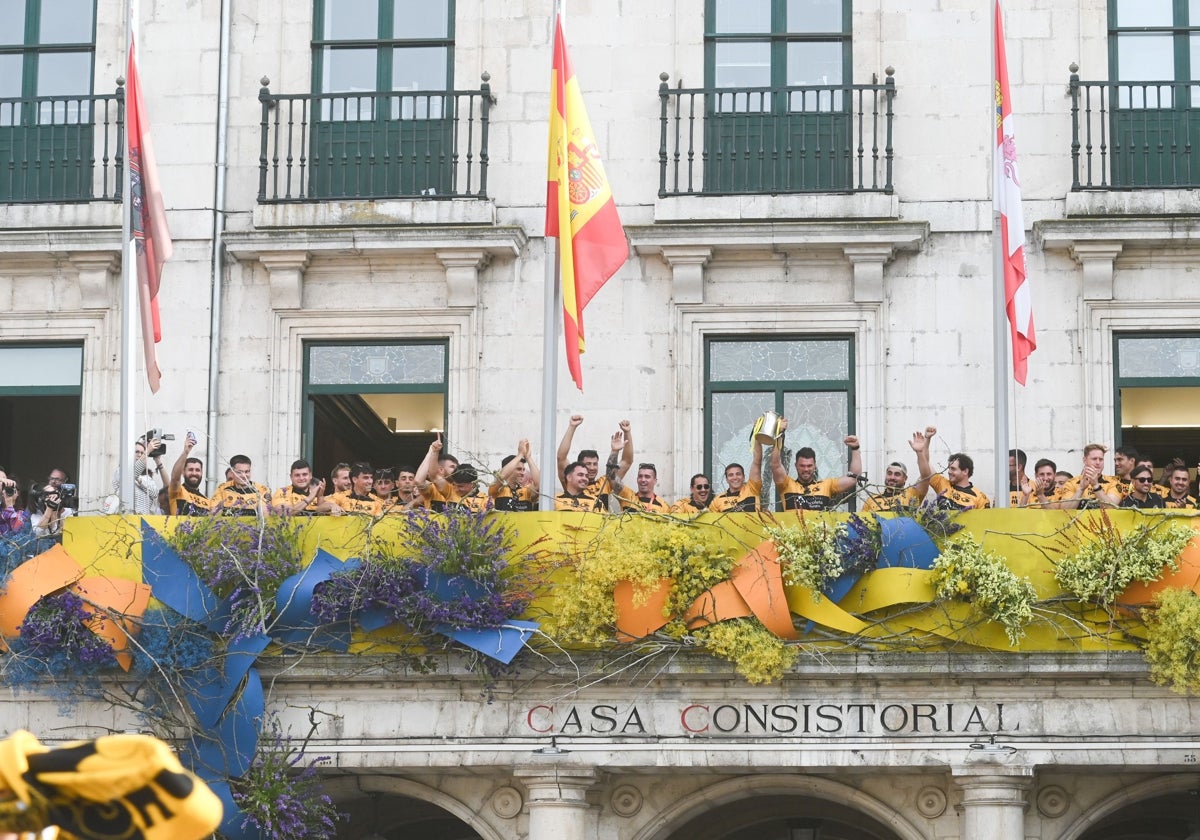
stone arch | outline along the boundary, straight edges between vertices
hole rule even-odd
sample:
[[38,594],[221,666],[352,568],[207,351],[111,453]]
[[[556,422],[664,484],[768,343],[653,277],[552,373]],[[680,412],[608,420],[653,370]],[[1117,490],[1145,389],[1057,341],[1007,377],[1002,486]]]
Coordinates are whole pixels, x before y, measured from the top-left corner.
[[926,836],[908,821],[904,815],[872,796],[842,783],[818,777],[799,775],[750,775],[722,781],[703,788],[681,799],[660,813],[637,833],[632,840],[667,840],[674,832],[699,815],[718,807],[746,800],[768,796],[801,796],[830,801],[862,813],[892,830],[902,840],[927,840]]
[[1193,774],[1172,774],[1124,786],[1119,790],[1094,804],[1072,822],[1070,826],[1059,836],[1059,840],[1077,840],[1088,832],[1094,826],[1103,820],[1125,808],[1143,801],[1160,796],[1179,793],[1186,793],[1200,788],[1200,776]]
[[500,831],[481,817],[479,808],[474,808],[458,799],[428,785],[405,778],[365,774],[326,780],[324,790],[338,803],[380,794],[406,797],[439,807],[471,828],[484,840],[511,840],[511,831]]

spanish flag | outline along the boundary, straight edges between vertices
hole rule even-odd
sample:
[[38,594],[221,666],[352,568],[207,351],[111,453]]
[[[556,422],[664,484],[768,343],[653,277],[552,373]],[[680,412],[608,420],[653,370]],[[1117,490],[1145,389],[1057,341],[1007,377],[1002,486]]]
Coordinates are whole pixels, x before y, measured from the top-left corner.
[[559,239],[559,263],[564,309],[564,329],[568,367],[578,388],[583,391],[580,355],[585,350],[583,312],[589,301],[627,259],[628,245],[566,46],[561,15],[556,18],[552,72],[549,132],[546,236]]

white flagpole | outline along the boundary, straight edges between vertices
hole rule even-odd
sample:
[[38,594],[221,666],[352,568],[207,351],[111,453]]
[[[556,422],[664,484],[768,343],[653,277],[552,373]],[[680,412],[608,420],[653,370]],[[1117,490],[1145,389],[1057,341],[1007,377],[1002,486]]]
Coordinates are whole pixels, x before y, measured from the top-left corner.
[[[553,510],[560,479],[557,466],[556,416],[557,408],[557,385],[560,332],[559,327],[563,305],[560,275],[558,241],[545,236],[545,272],[543,360],[540,473],[541,477],[539,510]],[[555,26],[562,11],[562,0],[555,0],[550,39],[553,51]],[[559,230],[559,236],[570,235],[569,231]]]
[[[136,250],[132,233],[132,182],[129,150],[131,145],[128,133],[130,107],[129,86],[131,80],[127,78],[125,92],[124,176],[122,210],[122,253],[120,383],[120,433],[118,439],[121,508],[127,513],[134,510],[134,471],[133,444],[136,436],[135,425],[134,384],[137,378],[137,334],[139,318],[135,315],[137,307]],[[126,37],[126,75],[128,75],[130,45],[136,36],[137,0],[128,0],[126,11],[127,28]]]
[[994,436],[996,492],[994,498],[994,507],[1009,508],[1008,451],[1008,389],[1011,372],[1009,361],[1003,245],[1001,230],[1001,217],[995,192],[999,187],[995,176],[997,160],[996,127],[997,42],[996,19],[999,0],[992,0],[991,19],[991,43],[990,82],[988,86],[989,114],[988,124],[990,129],[989,142],[992,152],[991,176],[993,207],[992,244],[993,248],[994,376]]

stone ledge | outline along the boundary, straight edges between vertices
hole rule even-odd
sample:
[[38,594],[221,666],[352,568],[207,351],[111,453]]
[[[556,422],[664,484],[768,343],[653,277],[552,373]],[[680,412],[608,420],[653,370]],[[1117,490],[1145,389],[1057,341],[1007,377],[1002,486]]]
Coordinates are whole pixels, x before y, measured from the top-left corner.
[[412,199],[410,200],[319,201],[279,204],[257,204],[253,211],[253,224],[256,229],[394,226],[429,225],[494,225],[496,218],[495,202],[487,199]]
[[494,256],[506,255],[514,257],[520,254],[529,239],[523,228],[512,226],[448,226],[444,227],[384,228],[320,228],[276,230],[226,234],[225,241],[227,251],[238,261],[258,259],[262,256],[292,252],[306,252],[312,256],[345,256],[419,254],[433,255],[440,250],[473,248],[485,251]]
[[1200,215],[1200,190],[1185,189],[1163,190],[1125,190],[1073,191],[1066,194],[1065,211],[1068,218],[1076,217],[1163,216]]
[[41,229],[72,228],[77,229],[100,228],[116,228],[118,240],[122,221],[122,206],[120,202],[94,201],[95,202],[54,204],[46,203],[4,205],[4,228],[8,231],[23,229]]
[[731,220],[774,220],[845,219],[852,220],[885,219],[897,220],[900,214],[900,199],[894,194],[871,193],[839,194],[816,193],[816,194],[709,196],[702,195],[678,196],[657,199],[654,206],[654,218],[657,223]]

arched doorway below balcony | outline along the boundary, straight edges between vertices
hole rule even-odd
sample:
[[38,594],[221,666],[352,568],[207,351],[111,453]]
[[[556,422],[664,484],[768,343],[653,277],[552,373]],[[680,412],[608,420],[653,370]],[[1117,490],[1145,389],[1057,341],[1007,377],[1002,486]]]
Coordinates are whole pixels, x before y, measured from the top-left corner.
[[378,793],[339,804],[338,808],[349,817],[339,824],[338,840],[412,840],[417,837],[423,840],[482,840],[481,835],[455,815],[437,805],[409,796]]
[[739,799],[698,815],[679,827],[669,836],[668,840],[899,840],[899,836],[880,822],[862,812],[829,800],[800,795],[772,795]]
[[1080,835],[1079,840],[1200,840],[1200,793],[1195,790],[1186,790],[1151,797],[1126,806],[1106,816]]

